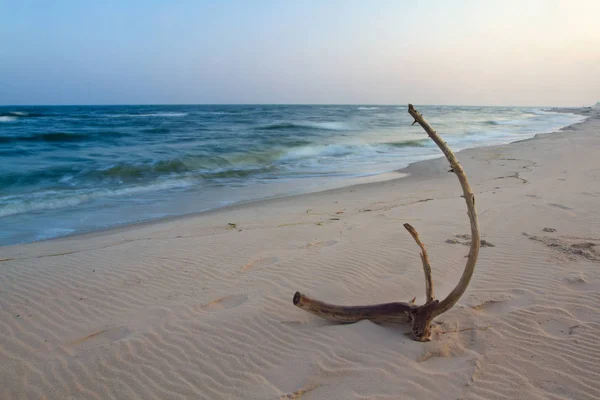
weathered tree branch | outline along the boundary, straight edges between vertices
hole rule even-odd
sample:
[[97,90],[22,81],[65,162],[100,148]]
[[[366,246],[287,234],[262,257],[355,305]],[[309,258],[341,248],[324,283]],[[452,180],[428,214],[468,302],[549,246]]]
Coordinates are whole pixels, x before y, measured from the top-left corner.
[[428,123],[418,111],[414,108],[412,104],[409,104],[408,112],[419,124],[442,151],[446,157],[453,171],[456,175],[463,191],[463,196],[467,205],[467,214],[469,217],[471,229],[471,243],[468,258],[462,275],[458,284],[448,296],[440,302],[439,306],[433,313],[434,317],[443,313],[453,307],[460,298],[465,292],[474,271],[479,252],[480,244],[480,238],[478,220],[475,205],[475,198],[470,186],[466,175],[462,167],[451,150],[439,135]]
[[367,319],[377,323],[390,322],[410,322],[409,314],[418,307],[412,303],[396,302],[365,306],[343,306],[333,305],[312,299],[296,291],[293,300],[293,304],[302,309],[320,317],[334,322],[343,323],[352,323]]
[[464,271],[457,285],[445,299],[440,302],[434,299],[430,265],[427,252],[415,229],[410,224],[403,224],[421,249],[421,256],[426,282],[426,303],[420,306],[414,305],[414,299],[409,303],[401,302],[362,306],[343,306],[333,305],[312,299],[298,292],[294,293],[293,304],[306,311],[328,320],[340,323],[351,323],[366,319],[376,322],[407,322],[411,324],[414,338],[419,341],[428,341],[431,333],[431,321],[437,316],[452,308],[464,293],[473,274],[479,251],[480,237],[474,196],[468,182],[466,175],[453,153],[439,135],[413,106],[409,104],[408,112],[415,119],[412,125],[418,123],[443,152],[450,164],[460,183],[466,203],[471,227],[471,245]]
[[417,231],[409,224],[405,222],[404,226],[411,235],[417,244],[421,249],[422,253],[420,254],[423,266],[425,278],[426,288],[426,304],[434,300],[433,287],[431,267],[429,261],[427,252],[425,247],[419,238]]

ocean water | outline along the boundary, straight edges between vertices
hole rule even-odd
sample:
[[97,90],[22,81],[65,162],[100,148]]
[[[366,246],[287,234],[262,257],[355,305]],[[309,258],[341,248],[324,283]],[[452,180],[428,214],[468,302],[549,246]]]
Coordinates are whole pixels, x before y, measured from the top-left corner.
[[[437,157],[441,154],[419,126],[412,126],[406,106],[238,105],[168,105],[164,106],[98,106],[0,107],[0,245],[34,241],[139,221],[212,209],[239,202],[314,191],[353,184],[365,178],[400,169],[415,161]],[[417,107],[455,150],[512,142],[557,129],[582,120],[581,116],[551,112],[536,108],[422,106]]]

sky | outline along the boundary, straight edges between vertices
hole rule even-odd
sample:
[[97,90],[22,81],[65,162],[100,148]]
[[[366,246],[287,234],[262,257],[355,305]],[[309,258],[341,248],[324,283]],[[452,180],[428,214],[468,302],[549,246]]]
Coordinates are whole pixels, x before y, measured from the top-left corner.
[[368,0],[190,1],[121,0],[85,1],[51,0],[0,0],[0,105],[49,104],[408,104],[572,106],[590,105],[600,100],[600,0],[469,0],[439,1]]

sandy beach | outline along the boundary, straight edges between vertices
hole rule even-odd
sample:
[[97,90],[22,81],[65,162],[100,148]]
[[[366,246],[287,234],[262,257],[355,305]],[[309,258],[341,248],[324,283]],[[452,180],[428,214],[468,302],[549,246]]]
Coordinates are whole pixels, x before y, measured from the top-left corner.
[[590,399],[600,397],[600,156],[600,109],[580,109],[589,119],[558,132],[507,145],[466,150],[458,153],[476,195],[482,235],[485,240],[471,285],[456,307],[438,318],[431,342],[413,342],[405,326],[384,326],[365,321],[350,325],[333,325],[292,306],[292,295],[297,291],[337,304],[363,304],[424,299],[424,281],[418,247],[401,225],[407,221],[415,227],[428,248],[436,294],[441,299],[455,286],[464,266],[469,225],[459,183],[443,158],[416,163],[398,173],[406,177],[311,194],[250,203],[200,214],[30,244],[0,247],[0,398],[5,399]]

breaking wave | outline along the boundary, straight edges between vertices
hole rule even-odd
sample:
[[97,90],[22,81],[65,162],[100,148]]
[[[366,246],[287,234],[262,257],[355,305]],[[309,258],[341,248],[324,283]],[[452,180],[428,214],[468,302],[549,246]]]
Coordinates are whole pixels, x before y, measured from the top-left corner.
[[39,192],[32,196],[9,196],[0,198],[0,218],[13,215],[36,211],[72,207],[98,198],[126,196],[146,192],[153,192],[178,188],[183,188],[192,186],[197,183],[191,179],[174,179],[145,185],[141,185],[118,189],[98,189],[76,190],[71,193],[58,193],[54,191]]
[[262,130],[274,130],[297,129],[331,130],[332,131],[342,131],[353,130],[353,127],[346,123],[342,122],[310,122],[282,122],[260,126],[255,129]]
[[11,118],[10,120],[13,120],[17,118],[21,118],[40,117],[45,115],[38,113],[33,113],[18,111],[12,111],[10,112],[0,113],[0,121],[6,121],[10,119],[7,118]]
[[105,116],[115,118],[130,117],[181,117],[189,115],[187,114],[189,113],[181,112],[158,112],[156,113],[151,113],[129,114],[118,114],[107,115]]

